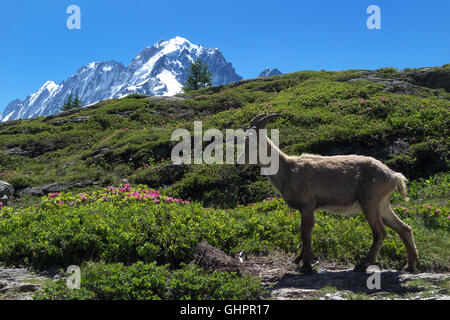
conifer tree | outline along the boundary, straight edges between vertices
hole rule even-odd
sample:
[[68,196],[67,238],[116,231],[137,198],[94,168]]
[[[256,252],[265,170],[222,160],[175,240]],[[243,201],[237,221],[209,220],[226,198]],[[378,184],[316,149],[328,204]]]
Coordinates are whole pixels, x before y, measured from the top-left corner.
[[73,109],[82,107],[82,102],[79,98],[78,93],[74,98],[72,94],[69,94],[69,95],[64,102],[63,106],[59,109],[62,111],[65,111]]
[[183,90],[185,91],[196,90],[207,87],[212,85],[212,74],[208,70],[208,66],[202,62],[202,60],[198,58],[195,62],[191,63],[191,67],[190,68],[187,80],[184,85]]

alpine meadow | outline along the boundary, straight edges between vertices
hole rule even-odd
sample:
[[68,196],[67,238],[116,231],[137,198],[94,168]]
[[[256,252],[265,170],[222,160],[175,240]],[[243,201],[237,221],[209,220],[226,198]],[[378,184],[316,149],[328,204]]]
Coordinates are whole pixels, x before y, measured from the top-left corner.
[[[374,157],[407,178],[408,202],[395,192],[391,200],[394,213],[412,228],[418,253],[417,273],[440,274],[441,278],[410,278],[385,288],[376,295],[364,286],[368,275],[349,271],[365,256],[372,242],[371,230],[362,213],[351,217],[322,211],[316,212],[312,241],[317,280],[313,286],[303,282],[304,293],[297,291],[297,299],[317,299],[338,296],[351,299],[429,297],[449,295],[450,243],[449,170],[450,162],[450,63],[442,66],[399,70],[390,66],[375,70],[305,71],[239,81],[190,91],[168,97],[137,94],[104,100],[82,108],[73,108],[60,113],[0,123],[0,179],[14,187],[13,194],[0,201],[0,263],[6,268],[28,268],[39,277],[57,269],[60,278],[40,277],[31,282],[36,287],[31,296],[35,299],[276,299],[282,297],[287,287],[285,274],[297,273],[294,259],[302,251],[299,212],[289,207],[257,167],[240,173],[230,164],[180,164],[171,162],[171,151],[178,141],[171,141],[172,131],[182,128],[193,132],[194,121],[202,121],[203,131],[213,127],[220,130],[244,128],[259,114],[280,114],[267,125],[268,129],[279,129],[279,148],[288,155],[315,154],[326,156],[355,154]],[[383,281],[393,274],[409,277],[400,271],[408,259],[404,245],[396,232],[386,227],[387,234],[376,262],[380,268],[391,270],[381,276]],[[81,267],[81,288],[68,289],[66,269],[72,265]],[[329,275],[364,280],[357,285],[323,277],[326,269]],[[0,297],[7,299],[19,294],[13,290],[3,290],[0,281]]]

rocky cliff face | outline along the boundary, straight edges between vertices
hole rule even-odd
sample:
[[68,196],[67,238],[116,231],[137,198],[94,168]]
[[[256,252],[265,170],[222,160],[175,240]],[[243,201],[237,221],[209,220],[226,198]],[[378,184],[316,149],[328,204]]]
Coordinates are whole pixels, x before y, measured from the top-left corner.
[[421,68],[423,69],[412,70],[405,72],[406,77],[410,79],[410,81],[417,85],[426,87],[431,88],[443,88],[446,92],[450,92],[450,68]]
[[144,49],[134,58],[128,68],[116,61],[102,62],[93,62],[86,66],[82,67],[72,76],[60,84],[48,80],[40,89],[23,100],[18,99],[11,101],[0,116],[0,121],[5,121],[53,114],[58,112],[64,101],[70,94],[79,96],[85,106],[106,99],[119,98],[129,94],[136,93],[154,96],[169,96],[179,93],[187,77],[191,62],[199,58],[207,65],[213,76],[213,84],[218,85],[243,80],[236,73],[231,63],[226,60],[218,48],[206,48],[200,45],[196,45],[181,37],[176,37],[167,41],[160,40],[152,46]]

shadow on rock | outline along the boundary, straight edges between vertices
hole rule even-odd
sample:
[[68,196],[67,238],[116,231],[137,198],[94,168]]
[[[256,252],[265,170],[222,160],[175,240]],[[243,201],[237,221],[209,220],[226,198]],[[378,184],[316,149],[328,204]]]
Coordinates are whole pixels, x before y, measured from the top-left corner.
[[374,273],[362,273],[354,272],[350,269],[346,270],[322,270],[318,273],[314,274],[309,274],[287,273],[272,287],[271,291],[294,288],[296,289],[319,290],[328,287],[333,287],[339,290],[366,293],[372,293],[382,291],[402,294],[415,291],[417,290],[401,285],[415,275],[395,271],[383,270],[379,273],[380,279],[379,284],[379,288],[369,289],[368,284],[376,284],[373,278],[369,279]]

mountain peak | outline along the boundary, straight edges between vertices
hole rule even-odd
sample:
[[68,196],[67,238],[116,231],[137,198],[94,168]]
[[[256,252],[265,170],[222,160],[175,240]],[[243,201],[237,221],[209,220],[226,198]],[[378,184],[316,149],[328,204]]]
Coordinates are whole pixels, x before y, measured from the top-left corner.
[[205,48],[200,45],[193,44],[183,37],[177,36],[168,40],[161,40],[137,54],[128,67],[116,61],[100,62],[92,62],[78,69],[76,73],[58,85],[52,81],[48,81],[37,91],[23,100],[17,100],[10,102],[0,117],[0,121],[14,120],[58,113],[64,101],[70,94],[78,95],[84,105],[90,105],[102,100],[113,98],[119,98],[134,93],[159,96],[168,95],[174,95],[180,92],[184,83],[187,79],[188,71],[192,62],[199,58],[207,65],[212,74],[213,85],[219,85],[242,80],[236,73],[231,63],[226,61],[219,49],[215,48]]
[[53,81],[46,81],[44,85],[43,84],[43,88],[46,88],[48,90],[53,90],[59,86]]
[[155,47],[159,49],[169,47],[173,49],[179,48],[185,46],[189,47],[194,46],[198,47],[197,46],[192,44],[190,41],[182,37],[178,36],[175,37],[168,40],[160,40],[150,47],[145,48],[148,49]]
[[258,77],[268,77],[277,75],[281,75],[283,73],[280,71],[276,68],[273,69],[269,67],[266,67],[259,75]]
[[167,42],[172,43],[176,43],[174,44],[181,45],[187,43],[191,44],[188,40],[182,37],[178,36],[177,36],[173,38],[168,40]]

